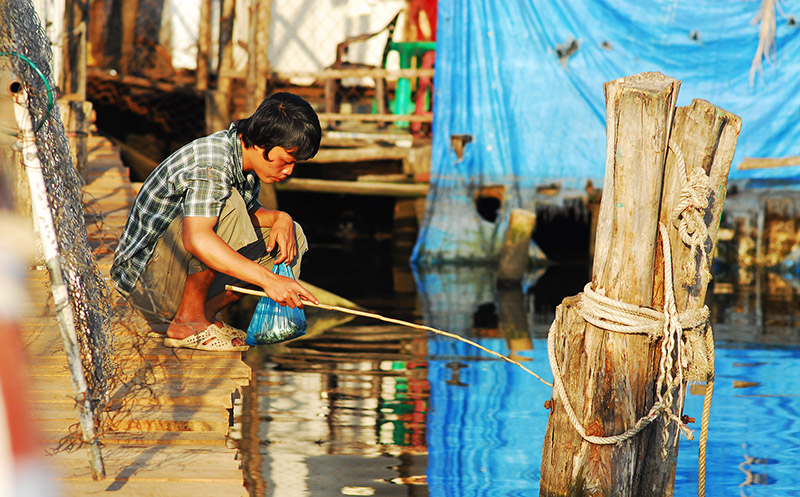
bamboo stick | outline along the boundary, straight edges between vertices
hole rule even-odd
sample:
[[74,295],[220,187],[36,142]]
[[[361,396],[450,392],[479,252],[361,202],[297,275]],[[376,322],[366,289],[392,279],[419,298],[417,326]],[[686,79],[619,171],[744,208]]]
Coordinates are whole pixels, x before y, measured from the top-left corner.
[[[308,301],[304,301],[304,305],[316,308],[370,318],[419,330],[426,331],[458,340],[475,347],[483,351],[521,368],[547,385],[552,386],[553,385],[517,361],[491,350],[486,348],[479,344],[455,334],[434,328],[409,322],[387,317],[374,313],[332,305],[320,304],[315,304]],[[237,292],[239,293],[269,298],[265,292],[241,287],[233,285],[226,285],[226,290]]]

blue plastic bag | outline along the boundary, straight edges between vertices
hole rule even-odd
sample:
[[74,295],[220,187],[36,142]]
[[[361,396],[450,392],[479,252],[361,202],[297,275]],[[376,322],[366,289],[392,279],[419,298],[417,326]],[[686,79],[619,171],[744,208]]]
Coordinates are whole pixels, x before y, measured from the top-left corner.
[[[253,317],[247,330],[245,343],[249,345],[258,345],[273,344],[293,339],[305,335],[308,326],[303,309],[286,307],[282,306],[268,297],[262,297],[258,303]],[[273,265],[273,273],[295,279],[291,269],[284,263]]]

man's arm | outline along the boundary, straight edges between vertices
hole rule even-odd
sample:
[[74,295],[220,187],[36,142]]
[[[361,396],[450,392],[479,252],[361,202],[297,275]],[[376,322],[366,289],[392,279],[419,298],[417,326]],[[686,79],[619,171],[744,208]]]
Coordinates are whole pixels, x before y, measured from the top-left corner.
[[218,218],[206,217],[185,217],[183,223],[183,241],[185,249],[192,254],[214,271],[226,274],[262,288],[269,297],[280,304],[303,308],[301,298],[317,304],[317,299],[294,279],[277,275],[260,265],[248,259],[234,250],[217,235],[214,229]]
[[261,207],[251,209],[250,214],[251,220],[254,226],[259,227],[270,227],[270,236],[266,246],[268,252],[272,251],[277,243],[280,252],[275,259],[275,263],[290,262],[294,260],[297,255],[297,249],[294,223],[291,217],[288,213],[282,211],[265,209]]

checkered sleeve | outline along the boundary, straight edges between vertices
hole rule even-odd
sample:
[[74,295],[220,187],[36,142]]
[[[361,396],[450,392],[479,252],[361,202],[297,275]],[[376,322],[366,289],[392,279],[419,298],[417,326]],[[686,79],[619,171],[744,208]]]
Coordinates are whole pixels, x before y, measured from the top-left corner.
[[199,166],[189,171],[185,178],[186,184],[184,202],[184,217],[218,217],[226,200],[231,194],[230,179],[225,176],[223,172],[212,167]]

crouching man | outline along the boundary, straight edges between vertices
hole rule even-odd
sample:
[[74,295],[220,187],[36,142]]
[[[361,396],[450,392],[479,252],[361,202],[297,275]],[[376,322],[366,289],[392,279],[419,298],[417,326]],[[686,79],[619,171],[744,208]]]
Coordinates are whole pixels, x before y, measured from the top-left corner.
[[308,248],[301,228],[286,212],[264,209],[259,202],[260,182],[276,183],[291,175],[296,162],[312,158],[320,148],[321,128],[316,113],[304,98],[288,93],[277,93],[267,97],[250,117],[234,122],[229,128],[191,142],[171,155],[148,176],[135,200],[115,254],[111,275],[117,289],[151,324],[168,323],[164,345],[202,350],[245,350],[244,332],[217,320],[217,312],[239,299],[239,295],[224,289],[227,283],[261,288],[271,298],[282,305],[303,308],[302,299],[318,304],[317,299],[294,279],[273,274],[272,264],[286,262],[298,278],[302,256]]

